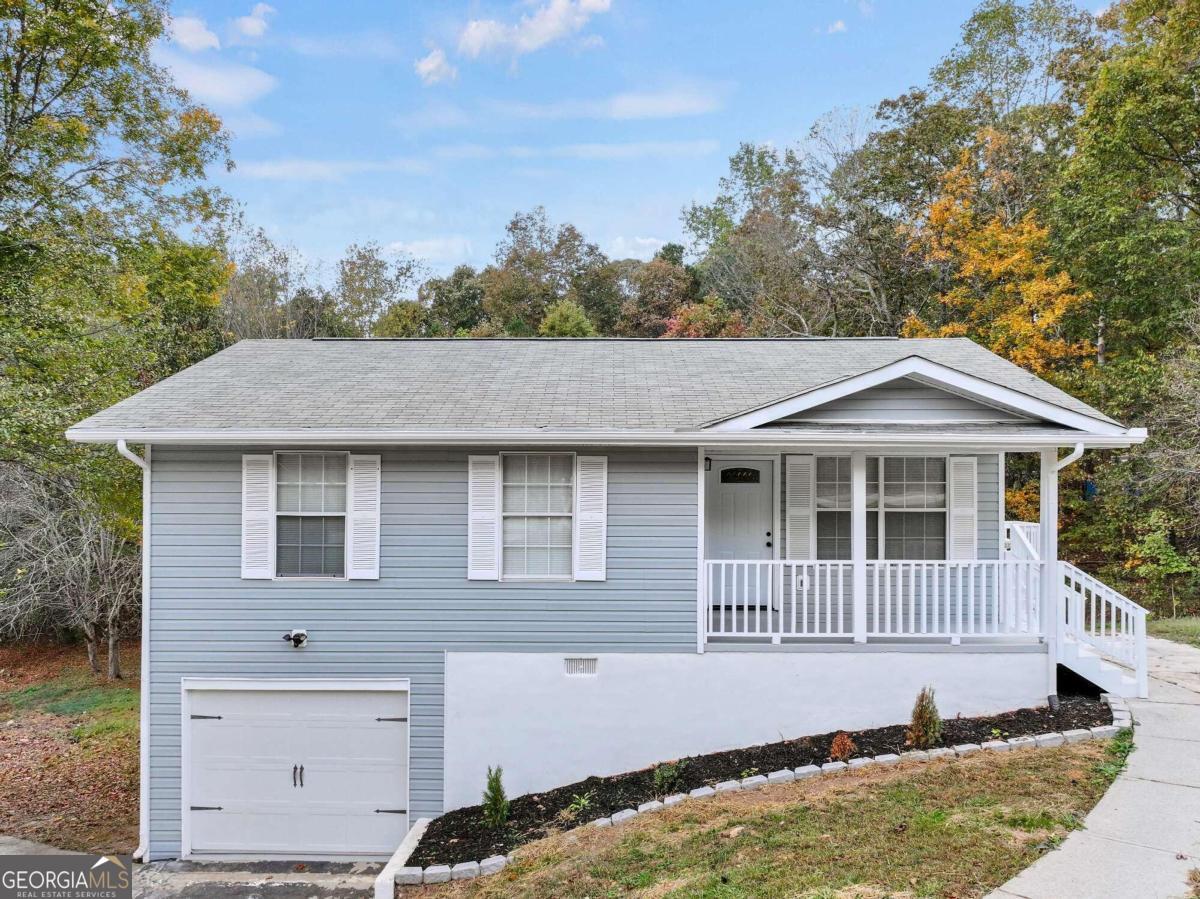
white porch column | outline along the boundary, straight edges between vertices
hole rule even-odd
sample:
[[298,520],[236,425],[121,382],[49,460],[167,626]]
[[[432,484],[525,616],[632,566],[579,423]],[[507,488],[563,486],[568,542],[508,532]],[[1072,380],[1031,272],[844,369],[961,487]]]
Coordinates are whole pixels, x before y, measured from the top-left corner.
[[1057,694],[1057,665],[1061,650],[1062,614],[1058,565],[1058,449],[1043,449],[1040,458],[1040,494],[1039,531],[1040,539],[1039,554],[1043,563],[1041,582],[1042,612],[1042,624],[1047,647],[1047,676],[1048,694]]
[[851,546],[852,568],[853,625],[854,643],[865,643],[867,638],[867,599],[866,576],[867,533],[866,486],[866,455],[864,451],[853,451],[851,455]]

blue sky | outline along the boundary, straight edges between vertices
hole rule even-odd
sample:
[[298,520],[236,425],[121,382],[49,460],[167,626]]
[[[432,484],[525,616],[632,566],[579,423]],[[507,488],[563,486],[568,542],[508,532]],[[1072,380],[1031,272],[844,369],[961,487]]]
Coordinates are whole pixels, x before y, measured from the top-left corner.
[[833,109],[862,109],[923,81],[929,68],[951,48],[973,4],[956,0],[825,0],[821,2],[651,2],[647,0],[538,0],[404,3],[380,0],[263,3],[186,0],[175,5],[170,39],[157,48],[157,57],[195,97],[221,115],[233,133],[234,173],[213,172],[218,183],[243,206],[248,220],[318,264],[332,264],[348,243],[370,240],[411,251],[439,273],[460,262],[485,264],[512,213],[542,204],[555,222],[571,221],[611,256],[647,258],[664,241],[681,240],[680,208],[712,197],[730,155],[742,141],[785,145],[801,140],[814,119]]

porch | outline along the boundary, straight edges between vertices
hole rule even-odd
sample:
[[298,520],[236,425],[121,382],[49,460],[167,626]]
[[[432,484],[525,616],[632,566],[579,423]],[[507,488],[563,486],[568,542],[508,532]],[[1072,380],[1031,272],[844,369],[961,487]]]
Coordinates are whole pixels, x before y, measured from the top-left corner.
[[[698,560],[698,650],[819,647],[890,644],[920,650],[944,645],[1039,650],[1048,654],[1048,692],[1053,693],[1056,665],[1066,665],[1109,691],[1123,695],[1145,694],[1145,609],[1057,555],[1057,532],[1034,523],[1003,520],[1003,454],[968,448],[951,452],[911,448],[872,456],[863,450],[700,455],[702,559]],[[1057,521],[1058,452],[1042,451],[1043,517]]]

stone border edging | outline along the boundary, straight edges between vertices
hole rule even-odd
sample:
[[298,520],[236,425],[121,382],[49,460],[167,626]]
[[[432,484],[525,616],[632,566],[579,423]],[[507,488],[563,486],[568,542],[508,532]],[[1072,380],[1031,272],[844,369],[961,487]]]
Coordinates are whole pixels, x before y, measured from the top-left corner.
[[[1101,693],[1101,701],[1108,705],[1113,715],[1113,725],[988,741],[981,744],[963,744],[958,746],[850,759],[846,762],[835,761],[818,766],[812,764],[720,783],[695,789],[686,794],[676,794],[616,812],[610,816],[593,820],[587,826],[605,828],[676,805],[690,799],[699,800],[725,793],[752,790],[765,786],[785,783],[875,766],[889,766],[904,761],[922,762],[964,757],[979,752],[1006,752],[1013,749],[1054,747],[1091,740],[1114,738],[1121,730],[1133,726],[1132,714],[1124,698]],[[395,886],[411,886],[470,879],[500,872],[514,859],[515,851],[511,854],[495,856],[479,861],[462,862],[453,866],[403,867],[396,871],[394,879]]]

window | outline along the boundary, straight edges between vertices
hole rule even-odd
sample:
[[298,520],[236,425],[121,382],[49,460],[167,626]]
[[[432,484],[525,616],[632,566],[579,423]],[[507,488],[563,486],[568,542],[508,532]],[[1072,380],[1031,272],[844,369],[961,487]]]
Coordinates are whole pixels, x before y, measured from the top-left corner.
[[946,558],[947,505],[946,494],[946,459],[937,457],[892,457],[883,460],[884,498],[884,559],[926,560]]
[[[947,515],[946,460],[941,457],[867,457],[867,559],[937,560],[946,558]],[[851,533],[851,458],[844,456],[816,458],[816,527],[818,559],[847,560],[852,558]],[[879,472],[882,466],[882,509]]]
[[574,498],[574,456],[570,454],[504,454],[502,458],[502,573],[504,578],[523,579],[569,579],[572,575],[572,541]]
[[345,576],[345,551],[347,454],[342,453],[278,453],[276,459],[276,577],[329,577],[340,578]]
[[[817,457],[816,462],[816,513],[817,559],[847,560],[852,558],[851,528],[851,457]],[[879,498],[878,475],[878,459],[870,456],[867,460],[867,559],[878,559],[878,502]]]

